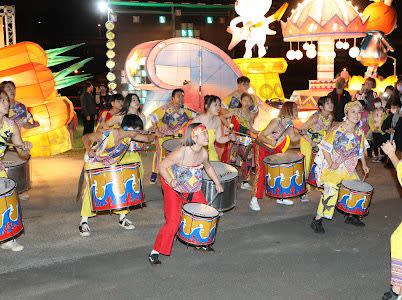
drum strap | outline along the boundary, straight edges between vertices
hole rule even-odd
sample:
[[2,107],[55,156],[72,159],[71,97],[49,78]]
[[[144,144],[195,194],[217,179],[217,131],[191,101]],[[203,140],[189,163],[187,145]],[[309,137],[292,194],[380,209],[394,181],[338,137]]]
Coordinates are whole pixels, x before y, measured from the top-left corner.
[[183,195],[184,194],[180,192],[175,190],[175,191],[179,196],[180,197],[188,202],[192,202],[193,194],[195,193],[188,193],[188,197],[186,197]]

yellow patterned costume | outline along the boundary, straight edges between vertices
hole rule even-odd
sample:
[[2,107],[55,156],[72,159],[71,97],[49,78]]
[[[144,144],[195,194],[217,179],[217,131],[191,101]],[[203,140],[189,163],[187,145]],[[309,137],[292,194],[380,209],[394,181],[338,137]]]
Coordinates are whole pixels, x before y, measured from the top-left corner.
[[158,139],[156,145],[156,149],[155,153],[153,157],[152,172],[157,173],[158,172],[159,164],[162,161],[164,152],[162,146],[163,142],[167,140],[171,139],[180,132],[180,131],[187,123],[193,116],[193,112],[185,108],[181,108],[178,112],[174,109],[173,104],[170,102],[155,110],[150,116],[153,127],[166,136]]
[[[398,287],[402,289],[402,222],[398,227],[393,233],[391,237],[391,283],[394,287]],[[400,185],[402,185],[402,162],[400,161],[397,166],[397,174]]]
[[0,130],[0,178],[6,178],[8,177],[4,166],[2,162],[2,159],[7,148],[7,145],[4,143],[9,143],[14,132],[13,122],[8,118],[7,117],[3,117],[3,122],[2,126]]
[[[328,219],[332,219],[338,196],[339,187],[337,186],[344,180],[357,180],[359,178],[355,170],[359,159],[363,156],[368,144],[364,136],[364,132],[359,128],[356,128],[354,133],[347,132],[341,124],[340,126],[329,133],[322,141],[319,145],[320,150],[316,157],[316,163],[321,166],[317,174],[317,183],[325,186],[317,210],[317,216],[323,217]],[[333,162],[340,162],[339,167],[335,170],[330,169],[322,153],[323,150],[329,153]]]
[[[327,130],[330,128],[332,121],[331,117],[325,118],[320,112],[316,112],[318,115],[318,119],[314,126],[307,130],[307,134],[312,141],[318,145],[321,141],[326,135]],[[300,149],[301,153],[305,156],[304,165],[305,178],[308,178],[310,170],[312,158],[312,151],[313,149],[311,143],[309,142],[302,136],[300,140]]]
[[[85,170],[101,168],[115,164],[119,165],[137,162],[141,163],[141,178],[143,175],[143,170],[140,156],[138,152],[134,151],[127,151],[130,144],[130,138],[124,138],[120,144],[115,146],[114,135],[114,129],[103,131],[102,141],[97,145],[95,146],[97,155],[93,158],[89,158],[86,152],[84,160],[85,162]],[[96,213],[92,211],[92,203],[90,193],[90,187],[89,187],[87,175],[85,175],[87,183],[83,195],[83,200],[81,212],[81,217],[92,217],[96,215]],[[126,214],[130,211],[127,209],[122,210],[117,210],[112,212],[116,214]]]
[[219,157],[216,151],[214,143],[215,143],[215,133],[214,129],[208,129],[208,140],[209,138],[208,147],[209,161],[219,161]]

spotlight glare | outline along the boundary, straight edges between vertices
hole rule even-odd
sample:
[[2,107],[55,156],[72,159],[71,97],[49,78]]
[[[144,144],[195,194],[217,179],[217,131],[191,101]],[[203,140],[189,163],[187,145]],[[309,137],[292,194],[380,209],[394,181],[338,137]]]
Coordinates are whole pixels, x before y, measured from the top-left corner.
[[101,13],[105,13],[107,12],[109,8],[107,2],[105,1],[99,1],[97,4],[98,9]]

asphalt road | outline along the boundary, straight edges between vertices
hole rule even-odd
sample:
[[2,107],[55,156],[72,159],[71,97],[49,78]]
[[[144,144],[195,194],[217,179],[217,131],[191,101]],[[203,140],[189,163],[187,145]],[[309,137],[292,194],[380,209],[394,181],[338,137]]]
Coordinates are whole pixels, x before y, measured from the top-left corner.
[[292,207],[284,207],[267,198],[261,203],[262,211],[255,214],[248,209],[249,193],[239,189],[237,208],[223,215],[218,230],[214,253],[204,253],[193,250],[176,241],[171,257],[161,257],[163,264],[159,266],[151,266],[146,260],[157,231],[163,222],[163,203],[159,185],[145,185],[147,208],[129,213],[136,226],[134,231],[126,231],[118,226],[116,216],[100,216],[89,221],[93,234],[88,238],[79,237],[78,230],[80,204],[73,201],[79,172],[82,165],[80,154],[49,159],[33,159],[33,186],[30,200],[22,202],[25,221],[25,234],[18,239],[25,247],[23,252],[0,251],[0,299],[209,299],[213,298],[228,299],[379,299],[389,287],[390,272],[389,239],[392,232],[402,220],[402,199],[392,172],[370,162],[372,172],[368,180],[376,189],[365,228],[357,228],[344,223],[342,214],[336,213],[335,219],[324,223],[327,233],[323,235],[315,235],[309,226],[319,198],[317,190],[310,193],[310,203],[297,203]]

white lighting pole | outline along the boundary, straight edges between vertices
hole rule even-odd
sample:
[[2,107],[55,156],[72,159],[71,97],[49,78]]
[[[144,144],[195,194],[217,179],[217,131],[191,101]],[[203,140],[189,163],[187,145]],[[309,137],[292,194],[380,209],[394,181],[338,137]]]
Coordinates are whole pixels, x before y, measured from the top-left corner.
[[396,73],[397,65],[397,59],[395,57],[391,56],[388,55],[387,57],[392,59],[393,60],[394,72],[394,76],[396,76],[396,75],[397,71]]

